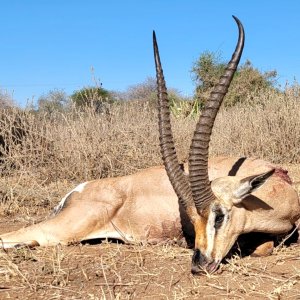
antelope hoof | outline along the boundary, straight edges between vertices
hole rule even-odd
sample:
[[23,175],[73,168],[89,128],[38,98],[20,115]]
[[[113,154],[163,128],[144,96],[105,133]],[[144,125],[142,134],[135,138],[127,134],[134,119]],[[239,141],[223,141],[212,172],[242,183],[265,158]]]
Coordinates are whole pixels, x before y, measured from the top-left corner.
[[18,249],[27,248],[34,248],[40,246],[40,245],[37,241],[33,240],[29,242],[20,243],[15,245],[14,248]]
[[272,241],[268,241],[258,246],[250,256],[255,257],[268,256],[272,254],[274,247],[274,242]]

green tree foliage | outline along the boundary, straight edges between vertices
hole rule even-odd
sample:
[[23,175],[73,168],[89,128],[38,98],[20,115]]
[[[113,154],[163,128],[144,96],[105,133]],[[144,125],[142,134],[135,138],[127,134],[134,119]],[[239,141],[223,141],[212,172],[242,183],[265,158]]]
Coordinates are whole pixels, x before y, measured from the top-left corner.
[[[248,59],[245,63],[240,66],[235,74],[232,82],[224,101],[226,106],[232,106],[245,100],[250,93],[256,93],[267,89],[271,89],[275,90],[274,84],[276,83],[277,72],[275,71],[262,72],[255,68]],[[212,52],[204,52],[194,64],[192,71],[197,86],[195,93],[201,107],[206,102],[212,89],[217,83],[220,77],[224,72],[226,65],[222,60],[220,55]]]
[[112,94],[112,93],[101,87],[86,87],[73,93],[70,98],[77,108],[94,108],[95,112],[99,112],[99,113],[107,110],[107,108],[110,104],[114,102],[114,98]]

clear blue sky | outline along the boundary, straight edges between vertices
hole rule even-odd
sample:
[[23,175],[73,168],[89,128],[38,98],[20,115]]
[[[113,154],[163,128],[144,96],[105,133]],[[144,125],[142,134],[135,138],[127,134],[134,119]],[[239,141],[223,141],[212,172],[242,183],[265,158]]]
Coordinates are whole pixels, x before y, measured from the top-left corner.
[[93,84],[91,72],[91,67],[95,68],[95,76],[103,83],[103,87],[110,90],[124,91],[128,86],[142,82],[149,76],[154,76],[154,66],[152,48],[152,29],[156,30],[163,65],[168,86],[176,88],[186,95],[192,95],[194,88],[190,71],[193,63],[204,50],[221,51],[223,58],[230,58],[237,39],[237,29],[231,14],[236,15],[244,24],[246,35],[246,42],[242,61],[248,59],[262,71],[276,68],[281,83],[294,78],[300,80],[300,1],[295,0],[251,1],[235,0],[220,1],[182,0],[117,0],[102,1],[90,0],[59,0],[44,1],[40,0],[7,0],[0,2],[0,44],[0,88],[12,93],[16,102],[24,106],[28,98],[37,100],[40,95],[45,94],[52,89],[63,89],[69,94],[76,90]]

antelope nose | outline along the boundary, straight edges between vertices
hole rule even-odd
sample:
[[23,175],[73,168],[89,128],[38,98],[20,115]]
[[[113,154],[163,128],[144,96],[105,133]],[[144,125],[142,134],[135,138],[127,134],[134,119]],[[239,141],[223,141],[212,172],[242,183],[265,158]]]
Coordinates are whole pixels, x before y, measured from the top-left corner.
[[199,274],[199,273],[203,270],[198,267],[199,266],[192,265],[191,272],[193,275]]
[[200,272],[203,272],[203,270],[207,264],[208,263],[207,258],[203,255],[199,249],[194,249],[194,253],[192,259],[192,266],[191,270],[192,274],[196,274]]
[[202,265],[200,266],[207,264],[208,262],[208,261],[205,255],[203,255],[199,249],[194,249],[194,253],[192,258],[192,262],[193,264]]

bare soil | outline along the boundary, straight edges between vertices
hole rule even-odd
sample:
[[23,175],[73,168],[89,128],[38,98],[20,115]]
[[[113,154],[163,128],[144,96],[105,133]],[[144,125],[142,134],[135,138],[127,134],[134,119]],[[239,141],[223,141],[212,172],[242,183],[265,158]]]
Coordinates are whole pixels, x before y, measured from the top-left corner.
[[[190,273],[190,267],[192,250],[169,244],[152,246],[146,245],[123,245],[105,242],[98,245],[75,245],[66,247],[62,246],[47,248],[38,248],[34,250],[22,249],[0,253],[0,299],[186,299],[213,299],[217,297],[223,299],[300,299],[300,270],[299,245],[293,245],[286,248],[276,249],[273,255],[262,258],[246,257],[242,259],[238,256],[231,258],[226,264],[222,264],[220,269],[216,274],[195,276]],[[1,232],[4,226],[8,228],[1,222]]]

